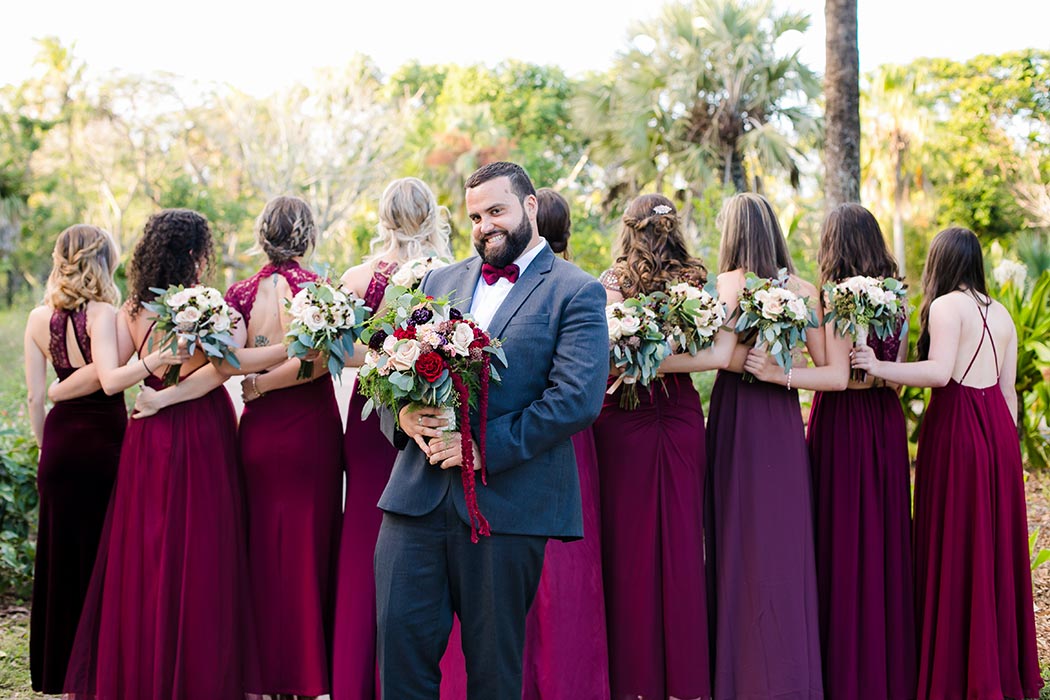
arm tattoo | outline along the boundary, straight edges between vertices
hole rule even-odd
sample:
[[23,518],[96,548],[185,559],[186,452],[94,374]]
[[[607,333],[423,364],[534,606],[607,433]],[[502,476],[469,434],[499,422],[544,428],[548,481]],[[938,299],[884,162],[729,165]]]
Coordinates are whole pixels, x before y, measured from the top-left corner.
[[264,335],[256,335],[254,338],[254,345],[257,347],[264,347],[270,344],[268,337]]

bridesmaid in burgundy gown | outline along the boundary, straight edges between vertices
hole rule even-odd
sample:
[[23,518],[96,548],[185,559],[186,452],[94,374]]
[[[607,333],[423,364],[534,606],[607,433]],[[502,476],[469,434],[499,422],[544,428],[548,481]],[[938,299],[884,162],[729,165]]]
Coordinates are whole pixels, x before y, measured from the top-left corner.
[[270,261],[254,275],[231,286],[225,299],[243,317],[234,330],[235,341],[246,349],[238,351],[239,370],[226,363],[218,367],[224,374],[249,373],[244,392],[253,399],[245,404],[238,431],[239,452],[246,493],[249,577],[243,594],[251,601],[252,621],[245,639],[245,690],[250,696],[275,694],[315,697],[331,693],[330,665],[336,566],[341,517],[342,455],[342,428],[332,380],[323,361],[314,362],[314,377],[277,390],[259,388],[267,368],[298,375],[299,359],[288,360],[283,343],[286,318],[282,304],[319,276],[300,267],[300,260],[316,243],[317,230],[308,204],[300,198],[281,196],[269,201],[256,223],[256,240]]
[[[621,409],[619,391],[607,396],[602,411],[593,428],[600,475],[602,542],[612,699],[710,698],[711,692],[703,542],[704,483],[706,470],[702,405],[688,373],[727,365],[735,343],[734,334],[724,331],[716,336],[715,346],[696,355],[672,355],[662,364],[663,377],[647,389],[639,386],[640,405],[634,410]],[[702,286],[707,278],[703,264],[688,254],[673,203],[659,194],[638,196],[626,209],[620,241],[621,257],[602,276],[609,304],[663,289],[681,281]]]
[[[606,700],[610,697],[602,573],[598,476],[593,433],[588,429],[572,436],[580,479],[585,539],[569,543],[552,540],[547,543],[543,570],[537,592],[527,618],[523,663],[523,700]],[[571,233],[571,220],[568,202],[552,189],[542,188],[537,191],[537,228],[554,252],[568,258],[566,251]],[[466,698],[466,671],[457,619],[442,664],[441,699],[462,700]]]
[[[106,310],[88,321],[93,325],[92,353],[103,389],[112,395],[144,379],[149,387],[160,388],[165,364],[181,364],[201,395],[130,423],[125,434],[116,484],[66,678],[65,691],[73,699],[118,700],[129,698],[163,698],[167,700],[242,700],[240,641],[243,552],[242,493],[236,467],[234,412],[219,375],[200,351],[187,358],[184,349],[173,355],[166,348],[147,354],[144,349],[153,333],[154,317],[140,305],[154,297],[149,288],[195,283],[212,258],[213,241],[207,221],[198,213],[185,210],[165,210],[151,217],[133,253],[129,269],[129,299],[117,316]],[[125,366],[127,341],[139,349],[139,359]]]
[[1016,427],[1016,391],[1017,333],[1007,310],[987,295],[980,242],[969,229],[952,228],[939,232],[931,244],[924,271],[918,363],[882,362],[871,348],[857,347],[853,365],[887,381],[934,388],[920,431],[915,490],[915,568],[919,635],[918,698],[948,699],[1036,698],[1042,685],[1037,657],[1021,456]]
[[[710,606],[712,610],[714,698],[819,700],[822,688],[812,499],[808,457],[797,390],[759,381],[747,383],[737,371],[720,371],[714,385],[707,428],[708,475],[706,544]],[[720,290],[735,301],[747,271],[769,278],[785,267],[791,274],[789,287],[816,303],[819,298],[816,288],[795,276],[787,245],[770,203],[758,194],[742,193],[727,199],[721,212]],[[810,328],[806,346],[817,364],[824,364],[824,332]]]
[[[376,680],[376,611],[373,560],[382,514],[376,505],[390,475],[397,452],[382,434],[375,412],[362,421],[361,414],[366,400],[355,389],[347,413],[344,449],[346,468],[346,494],[336,593],[333,656],[333,700],[372,700],[379,696]],[[428,186],[417,178],[403,178],[390,183],[380,201],[378,235],[372,240],[370,256],[361,264],[347,270],[342,279],[344,286],[358,295],[375,311],[379,310],[390,278],[401,264],[420,258],[434,256],[451,259],[448,241],[449,229],[447,210],[439,205]],[[365,352],[359,348],[350,363],[359,366]]]
[[[29,415],[33,434],[41,448],[37,479],[39,498],[39,519],[30,628],[30,666],[33,691],[49,694],[61,694],[70,652],[90,578],[117,469],[127,418],[122,392],[108,397],[101,389],[92,360],[88,309],[108,311],[120,299],[112,274],[119,260],[110,234],[92,225],[73,225],[58,236],[53,253],[53,265],[45,293],[45,305],[31,311],[25,332],[25,352]],[[46,368],[49,359],[59,379],[54,391],[56,403],[45,418]],[[87,367],[77,379],[85,379],[83,386],[73,387],[78,381],[66,382],[80,367]]]
[[[833,331],[825,331],[827,364],[823,367],[801,367],[792,371],[792,387],[816,390],[809,421],[808,442],[815,492],[816,557],[825,697],[834,700],[906,700],[915,696],[916,672],[911,533],[909,454],[905,421],[898,394],[879,380],[849,381],[851,340]],[[838,282],[853,276],[894,277],[899,273],[874,216],[860,205],[850,203],[834,208],[824,223],[818,257],[823,282]],[[908,347],[899,340],[905,316],[902,312],[895,334],[882,342],[872,333],[867,341],[882,361],[902,361]],[[784,385],[787,375],[763,352],[753,350],[745,369],[764,381]]]

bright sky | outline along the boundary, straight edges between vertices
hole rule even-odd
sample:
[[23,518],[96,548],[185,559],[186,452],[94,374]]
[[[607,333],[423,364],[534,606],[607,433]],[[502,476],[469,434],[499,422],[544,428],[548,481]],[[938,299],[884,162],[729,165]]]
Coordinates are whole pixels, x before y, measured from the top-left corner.
[[[412,58],[423,62],[496,63],[507,57],[559,65],[571,74],[607,67],[616,51],[624,46],[629,22],[656,14],[662,0],[304,0],[280,1],[183,0],[177,4],[136,0],[45,0],[8,3],[0,27],[0,84],[17,83],[29,75],[36,48],[32,38],[55,34],[66,44],[76,41],[76,52],[96,75],[114,69],[143,73],[161,69],[193,80],[227,82],[260,96],[290,82],[307,78],[315,67],[341,65],[354,51],[370,55],[386,73]],[[944,56],[957,59],[1027,47],[1050,49],[1050,1],[1041,0],[860,0],[859,35],[862,71],[887,62],[904,63],[921,56]],[[807,63],[821,71],[824,63],[823,0],[774,0],[778,8],[800,9],[812,15],[813,29],[795,41]]]

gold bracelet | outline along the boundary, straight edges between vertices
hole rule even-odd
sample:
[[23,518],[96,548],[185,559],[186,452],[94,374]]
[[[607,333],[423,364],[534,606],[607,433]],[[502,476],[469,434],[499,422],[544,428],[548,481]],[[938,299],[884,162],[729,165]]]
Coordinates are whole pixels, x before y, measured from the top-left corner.
[[256,398],[260,398],[266,394],[259,390],[257,386],[257,380],[259,375],[257,373],[253,373],[250,378],[251,386],[252,391],[256,394]]

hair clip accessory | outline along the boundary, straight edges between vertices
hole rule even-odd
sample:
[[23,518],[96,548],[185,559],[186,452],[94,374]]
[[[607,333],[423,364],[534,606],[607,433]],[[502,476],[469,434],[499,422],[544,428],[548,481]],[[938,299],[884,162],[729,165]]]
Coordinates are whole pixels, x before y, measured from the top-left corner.
[[652,212],[658,215],[663,215],[671,213],[673,211],[672,207],[665,205],[656,205],[652,210]]

